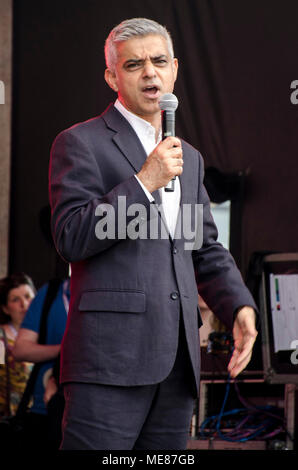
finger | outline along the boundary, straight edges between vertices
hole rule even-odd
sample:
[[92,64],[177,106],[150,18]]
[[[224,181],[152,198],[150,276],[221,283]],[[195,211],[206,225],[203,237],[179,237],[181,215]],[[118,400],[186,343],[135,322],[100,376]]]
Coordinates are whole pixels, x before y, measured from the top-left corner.
[[247,358],[239,363],[237,362],[234,366],[234,367],[230,369],[228,368],[229,373],[232,378],[235,378],[239,373],[243,371],[249,362],[251,358],[251,353]]
[[247,359],[251,357],[251,350],[247,350],[249,351],[244,351],[234,357],[231,358],[230,363],[229,361],[228,369],[232,369],[235,367],[237,367],[244,362],[248,360]]
[[183,167],[181,166],[176,166],[175,169],[174,176],[179,176],[181,175],[183,171]]
[[228,365],[228,369],[229,371],[233,369],[234,368],[236,364],[240,353],[239,351],[235,349],[230,360]]
[[251,354],[252,350],[255,340],[254,338],[249,338],[245,343],[242,348],[238,357],[238,362],[240,362],[244,359],[250,354]]
[[254,341],[252,340],[253,341],[249,343],[251,344],[246,344],[243,350],[236,350],[231,359],[228,366],[228,371],[232,374],[230,375],[234,377],[237,375],[244,369],[249,362],[251,358],[252,352],[252,348]]
[[170,155],[173,158],[181,158],[183,157],[182,148],[180,147],[181,148],[175,147],[174,147],[172,148],[167,151],[169,156]]
[[175,162],[175,167],[182,167],[184,163],[183,160],[184,159],[176,159]]
[[246,338],[245,338],[241,346],[236,347],[233,353],[230,363],[240,362],[248,356],[251,352],[255,341],[255,337],[250,336]]
[[163,141],[162,142],[168,147],[166,148],[176,147],[181,148],[181,142],[179,138],[173,136],[169,136]]

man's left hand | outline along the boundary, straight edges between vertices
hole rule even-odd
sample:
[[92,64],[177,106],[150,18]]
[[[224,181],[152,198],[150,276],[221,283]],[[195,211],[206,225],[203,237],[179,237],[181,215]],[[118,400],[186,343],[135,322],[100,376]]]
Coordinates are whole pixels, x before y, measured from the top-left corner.
[[256,315],[254,309],[248,306],[241,307],[236,315],[233,328],[234,350],[228,368],[231,378],[234,378],[246,367],[250,360],[252,355],[252,349],[257,336],[257,332],[255,324],[256,322]]

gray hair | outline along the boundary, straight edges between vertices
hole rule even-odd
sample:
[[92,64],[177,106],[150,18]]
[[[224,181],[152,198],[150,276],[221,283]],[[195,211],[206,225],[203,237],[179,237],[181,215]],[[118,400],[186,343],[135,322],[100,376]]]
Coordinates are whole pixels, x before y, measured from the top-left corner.
[[105,42],[105,55],[106,65],[111,71],[115,71],[115,66],[117,62],[117,50],[116,43],[128,40],[134,37],[143,36],[154,34],[162,36],[166,39],[170,56],[173,60],[174,56],[173,45],[170,34],[165,27],[156,22],[156,21],[144,18],[133,18],[131,19],[125,20],[111,30]]

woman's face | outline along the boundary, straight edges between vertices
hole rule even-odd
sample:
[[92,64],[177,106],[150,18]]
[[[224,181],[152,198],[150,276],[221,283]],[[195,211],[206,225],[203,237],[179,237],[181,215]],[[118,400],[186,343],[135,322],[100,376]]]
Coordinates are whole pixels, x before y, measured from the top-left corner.
[[2,310],[9,316],[11,317],[11,321],[15,327],[19,327],[23,320],[26,312],[31,302],[35,295],[31,287],[27,284],[23,284],[19,286],[10,290],[8,294],[6,306],[2,306]]

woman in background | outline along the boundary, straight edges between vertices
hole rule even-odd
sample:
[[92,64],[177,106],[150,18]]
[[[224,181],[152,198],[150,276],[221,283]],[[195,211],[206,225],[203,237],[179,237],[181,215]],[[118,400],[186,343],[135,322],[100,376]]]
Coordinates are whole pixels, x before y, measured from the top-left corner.
[[5,416],[14,415],[22,396],[29,376],[32,368],[32,364],[25,362],[17,362],[13,357],[11,352],[20,327],[26,312],[31,302],[35,295],[36,290],[32,280],[28,275],[22,273],[11,275],[0,280],[0,417]]

